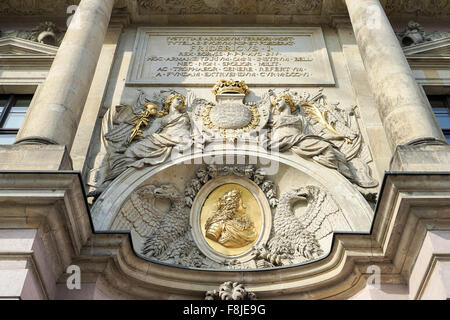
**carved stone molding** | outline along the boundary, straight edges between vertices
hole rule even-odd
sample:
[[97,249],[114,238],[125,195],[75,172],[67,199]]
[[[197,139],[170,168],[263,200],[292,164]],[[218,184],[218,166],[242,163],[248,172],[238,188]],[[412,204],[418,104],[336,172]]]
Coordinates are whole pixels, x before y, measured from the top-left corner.
[[388,15],[413,14],[419,16],[441,16],[450,14],[450,0],[384,0],[384,6],[385,10]]
[[19,85],[28,92],[34,93],[37,85],[43,83],[52,64],[57,52],[57,47],[47,45],[24,39],[13,37],[4,37],[0,39],[0,74],[2,74],[0,81],[0,85]]
[[[279,16],[290,17],[283,22],[290,23],[298,23],[294,16],[303,16],[309,19],[314,17],[314,21],[325,23],[330,21],[334,15],[347,15],[344,0],[281,0],[277,1],[267,0],[253,0],[243,1],[233,0],[229,1],[209,0],[184,0],[180,1],[158,0],[116,0],[115,11],[119,13],[130,14],[133,22],[142,22],[149,23],[148,16],[176,16],[180,17],[197,15],[224,16],[229,17],[233,15],[253,17],[258,16]],[[8,17],[15,16],[40,16],[67,17],[67,6],[79,4],[79,0],[3,0],[0,4],[0,16]],[[450,16],[450,2],[446,0],[380,0],[388,15],[399,16],[397,15],[434,16]],[[249,19],[246,23],[259,23],[254,19]],[[188,18],[185,22],[192,23]]]

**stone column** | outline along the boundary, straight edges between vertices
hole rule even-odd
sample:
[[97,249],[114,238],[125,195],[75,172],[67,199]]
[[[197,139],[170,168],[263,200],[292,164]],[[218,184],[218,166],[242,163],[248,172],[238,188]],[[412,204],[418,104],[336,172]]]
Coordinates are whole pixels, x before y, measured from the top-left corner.
[[45,82],[33,101],[29,111],[16,140],[16,144],[52,144],[65,145],[70,152],[95,71],[106,33],[114,4],[114,0],[82,0],[74,16],[56,56]]
[[440,141],[444,143],[445,139],[440,129],[425,97],[421,92],[417,84],[401,47],[379,0],[346,0],[348,10],[357,42],[367,73],[368,78],[386,134],[392,149],[396,150],[397,146],[432,141]]

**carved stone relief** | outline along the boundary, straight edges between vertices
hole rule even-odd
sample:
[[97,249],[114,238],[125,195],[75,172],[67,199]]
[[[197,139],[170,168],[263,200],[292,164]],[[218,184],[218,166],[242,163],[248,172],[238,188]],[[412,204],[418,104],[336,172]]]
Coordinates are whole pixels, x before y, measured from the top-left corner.
[[[190,15],[203,14],[226,15],[304,15],[308,16],[313,15],[319,17],[330,15],[337,12],[345,14],[345,5],[343,0],[279,0],[275,1],[269,0],[254,0],[242,1],[234,0],[228,1],[206,0],[181,0],[177,1],[163,0],[116,0],[115,9],[127,9],[131,15]],[[0,15],[33,16],[51,16],[67,17],[67,7],[71,5],[77,5],[80,0],[2,0],[0,4]],[[406,14],[428,16],[450,15],[450,2],[446,0],[380,0],[389,15],[402,15]]]
[[[340,208],[332,198],[322,187],[311,185],[300,187],[292,187],[282,192],[276,208],[271,210],[269,205],[258,205],[262,192],[251,187],[250,182],[256,186],[255,179],[262,186],[271,180],[264,177],[263,170],[252,166],[209,166],[198,169],[194,179],[185,187],[185,194],[191,195],[192,181],[203,178],[205,186],[194,199],[194,205],[190,209],[182,192],[170,183],[159,186],[153,185],[145,185],[135,190],[125,202],[111,225],[110,230],[133,230],[142,242],[139,246],[141,255],[162,262],[196,268],[227,269],[250,269],[282,266],[312,261],[324,255],[323,241],[330,241],[332,232],[338,230],[351,230]],[[231,248],[249,247],[240,253],[228,252],[226,242],[213,246],[207,245],[208,232],[215,234],[217,230],[225,233],[225,238],[235,244],[241,233],[247,239],[250,233],[255,233],[248,245],[231,246]],[[231,220],[213,218],[219,215],[228,216],[224,208],[231,208],[228,199],[239,199],[234,218],[230,216]],[[224,205],[211,208],[205,200],[216,190],[219,185],[226,192],[218,190],[219,201]],[[233,185],[241,184],[258,201],[253,203],[247,195]],[[199,216],[204,214],[206,208],[209,215],[202,220]],[[302,213],[295,212],[299,205],[303,208]],[[257,221],[261,209],[262,225]],[[167,205],[163,206],[157,201],[166,201]],[[204,178],[208,172],[209,179]],[[247,184],[240,181],[247,180]],[[251,221],[251,225],[245,221]]]
[[433,16],[446,15],[450,14],[450,1],[446,0],[386,0],[384,2],[384,7],[387,14],[413,14],[425,16]]
[[203,100],[194,100],[193,107],[192,119],[206,143],[219,139],[225,138],[233,141],[237,139],[250,139],[265,127],[270,115],[270,104],[267,99],[260,101],[260,103],[244,103],[245,95],[250,92],[244,82],[228,80],[219,82],[212,91],[216,95],[217,103],[207,102]]
[[256,294],[252,292],[247,291],[244,285],[236,282],[227,281],[219,286],[219,290],[207,291],[205,295],[205,300],[257,300]]
[[42,23],[38,26],[32,30],[9,30],[0,32],[0,37],[16,37],[37,42],[49,45],[59,46],[64,36],[64,32],[59,29],[53,22],[46,21]]
[[430,33],[426,33],[424,28],[418,23],[414,21],[410,21],[408,24],[406,29],[402,32],[396,33],[402,46],[407,47],[412,45],[416,45],[422,43],[446,38],[450,38],[450,32],[437,31]]
[[205,184],[212,179],[222,176],[234,175],[240,177],[244,177],[252,181],[262,189],[269,203],[272,208],[276,207],[278,203],[276,185],[268,178],[264,168],[256,168],[252,165],[244,166],[221,166],[209,165],[196,171],[196,177],[190,181],[185,190],[185,199],[187,207],[192,207],[195,198],[202,187]]
[[[162,91],[149,99],[141,90],[134,106],[119,106],[112,108],[105,114],[102,127],[102,141],[103,149],[99,154],[89,179],[89,184],[96,189],[89,195],[96,197],[121,173],[130,167],[139,168],[158,165],[167,161],[174,153],[183,154],[199,152],[218,142],[223,143],[224,138],[234,141],[248,141],[269,153],[291,153],[337,171],[357,186],[364,189],[376,187],[378,183],[371,175],[369,164],[372,160],[368,147],[363,141],[357,120],[355,110],[328,103],[322,90],[313,95],[306,93],[301,94],[287,90],[280,93],[270,90],[258,101],[250,103],[243,102],[246,92],[243,82],[229,80],[218,84],[221,89],[217,92],[217,103],[197,98],[191,93],[186,99],[182,94],[172,91]],[[244,114],[242,118],[224,116],[220,121],[211,116],[212,109],[218,109],[218,113],[224,115],[229,113],[220,111],[228,108],[241,110],[235,114]],[[261,186],[270,190],[269,186]]]
[[58,14],[63,15],[67,14],[66,9],[71,5],[78,4],[80,0],[40,0],[36,1],[24,0],[3,0],[0,4],[0,14],[5,15],[40,15],[45,16]]
[[[320,241],[331,234],[335,230],[345,230],[349,227],[343,216],[341,209],[327,193],[321,188],[316,186],[308,185],[308,186],[297,188],[292,188],[282,193],[279,199],[279,203],[274,215],[272,233],[266,247],[255,247],[255,258],[257,267],[272,267],[314,260],[324,254]],[[304,213],[300,217],[296,215],[293,208],[298,201],[305,202],[307,206]]]
[[141,14],[147,13],[158,14],[223,14],[228,15],[232,14],[239,15],[262,14],[274,14],[278,15],[287,14],[320,14],[322,9],[322,0],[296,0],[292,1],[288,0],[274,1],[267,0],[231,1],[192,0],[187,0],[175,2],[164,0],[138,0]]

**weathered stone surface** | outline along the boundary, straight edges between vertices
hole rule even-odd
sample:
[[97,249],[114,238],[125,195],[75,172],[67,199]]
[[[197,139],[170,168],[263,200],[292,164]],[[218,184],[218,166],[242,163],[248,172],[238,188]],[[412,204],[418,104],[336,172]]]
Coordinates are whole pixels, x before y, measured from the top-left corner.
[[408,146],[399,146],[394,154],[391,163],[391,171],[405,171],[428,172],[450,172],[450,145],[410,145]]
[[1,145],[0,148],[0,170],[72,170],[72,162],[64,146],[50,145],[36,145],[16,146],[18,145],[6,146]]
[[[387,137],[392,149],[399,145],[406,144],[415,140],[428,138],[441,141],[445,141],[441,131],[436,122],[429,107],[416,82],[396,36],[378,0],[346,0],[349,13],[356,38],[367,73],[368,79],[378,107],[379,113],[385,129]],[[378,42],[374,39],[384,39]]]
[[73,142],[86,99],[88,94],[107,29],[114,1],[110,0],[103,1],[98,0],[94,1],[82,1],[59,49],[51,69],[44,84],[30,109],[19,133],[16,141],[25,144],[30,141],[36,141],[36,136],[41,141],[46,141],[47,143],[65,145],[69,151]]

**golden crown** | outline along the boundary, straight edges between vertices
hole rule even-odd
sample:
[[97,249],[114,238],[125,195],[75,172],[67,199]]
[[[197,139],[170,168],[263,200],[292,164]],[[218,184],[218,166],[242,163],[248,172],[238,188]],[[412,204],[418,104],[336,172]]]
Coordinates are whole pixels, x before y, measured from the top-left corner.
[[212,91],[214,95],[225,93],[233,93],[244,94],[248,94],[250,91],[248,87],[245,83],[244,81],[234,81],[232,79],[228,80],[221,80],[217,82]]

